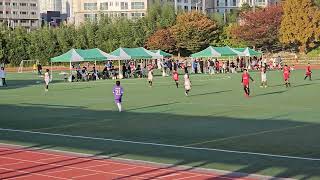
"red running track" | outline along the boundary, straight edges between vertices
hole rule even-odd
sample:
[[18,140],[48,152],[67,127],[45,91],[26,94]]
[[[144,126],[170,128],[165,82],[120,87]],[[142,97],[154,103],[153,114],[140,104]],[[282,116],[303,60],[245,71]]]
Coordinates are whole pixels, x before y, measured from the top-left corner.
[[171,180],[220,180],[249,180],[249,178],[231,177],[223,174],[202,172],[170,167],[158,167],[154,165],[143,165],[135,163],[111,159],[99,159],[92,157],[86,157],[78,155],[57,152],[46,150],[40,150],[23,147],[0,145],[0,179],[38,180],[109,180],[113,179],[130,180],[152,179]]

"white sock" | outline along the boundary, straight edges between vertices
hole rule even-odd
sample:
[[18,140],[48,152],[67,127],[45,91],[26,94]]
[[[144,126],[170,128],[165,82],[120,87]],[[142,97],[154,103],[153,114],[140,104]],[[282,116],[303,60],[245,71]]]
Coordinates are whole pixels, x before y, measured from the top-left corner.
[[122,108],[121,103],[117,103],[118,109],[120,113],[122,110]]

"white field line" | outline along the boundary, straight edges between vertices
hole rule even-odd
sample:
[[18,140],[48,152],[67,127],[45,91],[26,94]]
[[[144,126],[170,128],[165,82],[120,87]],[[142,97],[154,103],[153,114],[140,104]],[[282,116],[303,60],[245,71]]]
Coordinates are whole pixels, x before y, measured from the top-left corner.
[[64,178],[56,177],[48,175],[37,173],[32,173],[25,171],[17,170],[6,168],[0,168],[1,169],[9,171],[20,172],[18,173],[27,174],[25,175],[11,175],[14,176],[20,176],[18,177],[3,178],[6,179],[12,179],[25,178],[27,176],[36,175],[45,177],[49,177],[55,179],[68,180],[70,179]]
[[263,134],[267,134],[277,132],[281,132],[289,130],[301,128],[305,127],[314,126],[313,124],[307,124],[309,125],[304,125],[289,127],[277,129],[263,131],[252,133],[245,134],[241,135],[228,137],[224,138],[222,138],[211,140],[200,142],[193,143],[185,145],[183,146],[188,146],[201,145],[214,142],[224,141],[234,139],[238,139],[238,138],[254,136]]
[[49,133],[33,131],[22,130],[14,129],[0,128],[0,131],[15,132],[25,133],[32,134],[45,135],[61,137],[76,138],[80,139],[95,140],[103,141],[116,142],[132,144],[147,145],[151,146],[164,147],[176,148],[183,149],[196,150],[211,151],[228,153],[239,154],[268,157],[278,158],[289,159],[299,160],[312,161],[320,161],[320,158],[313,158],[294,156],[279,155],[275,154],[260,153],[245,151],[228,150],[224,149],[210,148],[204,148],[187,146],[179,145],[164,144],[158,143],[144,142],[125,140],[106,138],[91,137],[74,135],[63,134]]

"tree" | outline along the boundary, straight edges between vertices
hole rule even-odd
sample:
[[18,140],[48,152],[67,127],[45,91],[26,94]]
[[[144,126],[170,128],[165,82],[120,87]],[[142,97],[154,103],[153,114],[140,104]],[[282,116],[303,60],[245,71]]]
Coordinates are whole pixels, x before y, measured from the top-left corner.
[[237,24],[233,23],[219,28],[219,35],[217,39],[214,39],[214,41],[210,43],[213,46],[219,46],[217,47],[223,46],[240,47],[247,47],[248,45],[247,43],[240,39],[235,38],[232,34],[233,29],[238,26]]
[[176,45],[179,50],[187,51],[193,53],[198,51],[208,46],[211,41],[216,38],[217,32],[217,27],[216,23],[203,14],[198,12],[187,12],[179,15],[178,16],[176,21],[176,25],[172,27],[172,32],[175,39],[177,43]]
[[59,49],[61,53],[64,53],[71,49],[75,47],[76,35],[76,30],[74,26],[75,25],[64,25],[56,29],[56,32],[57,42],[59,46]]
[[24,28],[19,27],[13,30],[9,30],[8,33],[7,54],[8,62],[13,65],[15,66],[19,65],[22,60],[26,60],[30,58],[29,57],[27,51],[27,47],[29,46],[29,42],[27,38],[28,33],[27,32]]
[[314,47],[317,42],[319,42],[320,32],[320,11],[318,7],[314,4],[312,0],[285,0],[283,6],[284,10],[284,14],[280,30],[280,40],[285,44],[294,44],[298,45],[301,53],[304,53]]
[[30,59],[37,60],[38,60],[43,64],[47,64],[51,58],[59,54],[59,47],[57,39],[56,34],[57,29],[52,28],[46,27],[33,31],[32,32],[28,34],[28,39],[30,44],[26,47],[27,51],[29,55]]
[[159,49],[164,50],[168,52],[172,52],[175,51],[175,44],[176,42],[172,35],[172,34],[171,30],[167,28],[168,29],[160,29],[158,30],[152,35],[147,39],[146,46],[147,48],[156,50]]
[[240,21],[239,25],[232,27],[231,34],[233,38],[237,39],[255,47],[264,47],[269,48],[279,43],[279,38],[278,40],[279,32],[278,34],[280,28],[283,12],[282,8],[279,4],[274,6],[270,6],[266,8],[258,10],[254,12],[250,11],[245,12],[240,15]]

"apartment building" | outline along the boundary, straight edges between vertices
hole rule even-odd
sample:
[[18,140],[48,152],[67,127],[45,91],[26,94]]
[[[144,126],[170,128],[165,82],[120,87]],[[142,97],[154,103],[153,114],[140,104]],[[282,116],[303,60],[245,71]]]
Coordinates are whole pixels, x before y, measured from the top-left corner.
[[0,0],[0,22],[5,24],[13,28],[20,26],[24,27],[28,29],[34,29],[39,27],[40,15],[39,6],[39,4],[38,0]]
[[62,23],[66,22],[71,19],[72,13],[72,0],[40,0],[40,9],[42,24],[43,26],[46,22],[47,23],[54,26],[56,25],[60,25]]
[[131,19],[142,17],[146,15],[148,4],[148,0],[74,0],[72,8],[73,12],[74,22],[77,26],[87,20],[97,20],[100,15],[103,15],[109,17],[125,17]]
[[224,13],[225,12],[229,12],[233,10],[234,9],[238,9],[244,4],[249,4],[250,6],[265,7],[274,4],[278,3],[279,0],[214,0],[214,12]]

